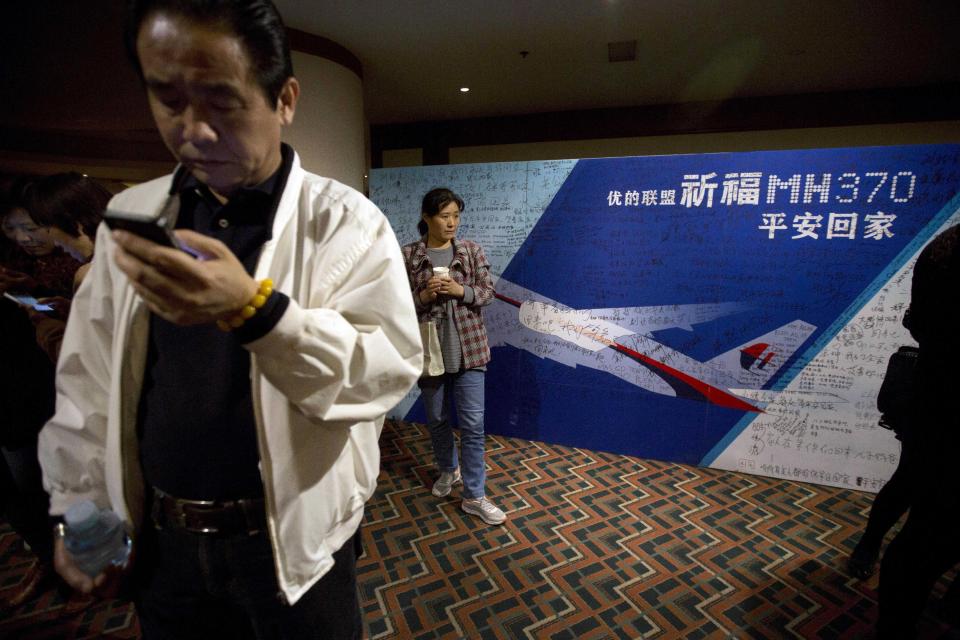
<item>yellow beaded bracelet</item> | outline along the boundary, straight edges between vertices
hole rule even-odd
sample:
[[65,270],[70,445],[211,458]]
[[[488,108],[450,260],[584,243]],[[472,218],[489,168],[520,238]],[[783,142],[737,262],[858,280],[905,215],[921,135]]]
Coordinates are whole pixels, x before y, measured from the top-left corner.
[[269,278],[262,280],[259,284],[258,291],[246,305],[240,309],[240,311],[227,319],[219,319],[215,322],[222,331],[228,332],[242,326],[246,320],[252,317],[256,314],[257,310],[263,307],[273,291],[273,281]]

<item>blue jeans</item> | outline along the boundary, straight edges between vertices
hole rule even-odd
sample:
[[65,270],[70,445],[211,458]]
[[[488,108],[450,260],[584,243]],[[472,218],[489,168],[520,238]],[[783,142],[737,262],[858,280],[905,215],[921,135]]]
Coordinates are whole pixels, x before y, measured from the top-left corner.
[[451,404],[455,405],[461,437],[460,442],[462,462],[461,471],[464,487],[462,496],[467,499],[485,496],[484,390],[485,371],[470,369],[456,373],[421,379],[419,383],[426,413],[435,457],[441,471],[454,471],[459,465],[451,418]]
[[355,563],[360,530],[333,555],[335,566],[291,607],[281,600],[269,537],[265,532],[227,536],[200,535],[177,529],[154,529],[148,521],[137,545],[135,602],[144,640],[187,639],[208,640],[216,638],[271,640],[332,639],[354,640],[362,637],[362,623],[357,592]]

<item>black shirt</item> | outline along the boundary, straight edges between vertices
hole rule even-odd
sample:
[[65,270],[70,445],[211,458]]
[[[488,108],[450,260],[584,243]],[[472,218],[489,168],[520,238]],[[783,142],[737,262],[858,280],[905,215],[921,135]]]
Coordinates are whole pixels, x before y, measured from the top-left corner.
[[[263,496],[250,376],[250,354],[242,345],[263,336],[279,321],[290,299],[276,291],[262,309],[239,329],[226,334],[213,324],[178,326],[151,314],[147,363],[138,416],[141,463],[146,482],[172,496],[189,499],[222,500]],[[241,189],[222,205],[207,188],[186,172],[175,175],[171,193],[180,195],[180,207],[176,227],[190,229],[224,242],[252,275],[263,244],[270,239],[273,219],[292,164],[293,150],[283,144],[281,168],[259,186]]]

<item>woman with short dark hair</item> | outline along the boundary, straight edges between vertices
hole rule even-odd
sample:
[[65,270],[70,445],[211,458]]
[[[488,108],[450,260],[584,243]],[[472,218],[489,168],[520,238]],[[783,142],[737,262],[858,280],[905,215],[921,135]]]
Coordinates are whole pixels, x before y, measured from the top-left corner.
[[[455,239],[464,200],[448,188],[436,188],[424,195],[418,228],[423,238],[402,247],[419,321],[434,321],[438,326],[444,369],[442,375],[422,377],[419,384],[426,411],[434,452],[441,473],[431,492],[438,497],[450,495],[453,485],[463,482],[461,509],[491,525],[503,524],[506,515],[485,496],[484,374],[491,355],[480,309],[493,300],[494,292],[488,261],[480,245],[472,241]],[[450,415],[451,406],[455,404],[460,432],[461,465],[459,463]]]
[[89,265],[93,255],[96,231],[111,195],[106,189],[94,180],[75,172],[67,172],[48,176],[37,181],[26,193],[27,210],[31,219],[46,232],[51,242],[84,266],[77,270],[74,285],[78,286]]

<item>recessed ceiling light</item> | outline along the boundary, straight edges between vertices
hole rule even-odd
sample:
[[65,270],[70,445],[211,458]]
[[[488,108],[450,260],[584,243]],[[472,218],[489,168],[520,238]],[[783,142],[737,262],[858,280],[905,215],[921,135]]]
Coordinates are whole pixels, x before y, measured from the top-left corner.
[[461,87],[459,91],[465,93],[470,91],[470,88],[468,87]]

